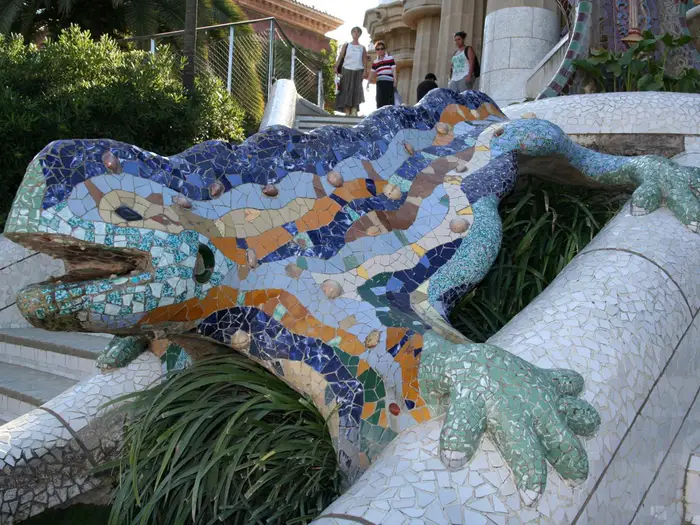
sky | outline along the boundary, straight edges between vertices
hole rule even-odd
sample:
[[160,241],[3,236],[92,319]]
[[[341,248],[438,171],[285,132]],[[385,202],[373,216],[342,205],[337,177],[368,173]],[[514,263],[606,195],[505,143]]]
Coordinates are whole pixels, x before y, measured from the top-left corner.
[[[345,42],[351,40],[350,32],[353,26],[363,27],[364,16],[367,10],[377,6],[381,2],[378,0],[299,0],[303,3],[342,19],[346,22],[338,29],[326,35],[338,41],[339,47]],[[366,102],[360,108],[360,114],[370,114],[376,107],[374,86],[372,85],[369,92],[365,90],[365,96]],[[363,28],[363,34],[359,42],[367,46],[370,40],[367,30]],[[366,87],[367,83],[366,81],[363,86]]]

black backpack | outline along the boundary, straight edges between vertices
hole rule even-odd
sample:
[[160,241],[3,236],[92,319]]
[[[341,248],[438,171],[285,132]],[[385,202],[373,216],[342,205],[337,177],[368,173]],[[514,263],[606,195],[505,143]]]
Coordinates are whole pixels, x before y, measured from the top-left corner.
[[477,54],[476,53],[471,46],[468,46],[465,50],[465,55],[468,61],[468,51],[470,48],[474,51],[475,61],[474,74],[474,78],[478,78],[480,75],[480,65]]

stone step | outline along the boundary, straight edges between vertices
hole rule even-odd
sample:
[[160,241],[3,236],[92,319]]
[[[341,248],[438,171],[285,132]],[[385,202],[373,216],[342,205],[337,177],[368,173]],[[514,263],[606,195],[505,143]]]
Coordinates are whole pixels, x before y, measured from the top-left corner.
[[296,120],[295,127],[300,130],[306,131],[318,128],[326,125],[330,125],[346,127],[351,127],[360,123],[363,119],[363,117],[331,116],[299,116]]
[[90,377],[96,373],[95,360],[97,356],[109,342],[108,338],[101,336],[87,334],[66,332],[51,332],[35,328],[6,328],[0,330],[0,363],[6,363],[48,373],[72,380],[77,381]]
[[13,364],[5,363],[0,366],[0,419],[7,421],[17,418],[52,399],[77,383],[77,381],[53,374]]

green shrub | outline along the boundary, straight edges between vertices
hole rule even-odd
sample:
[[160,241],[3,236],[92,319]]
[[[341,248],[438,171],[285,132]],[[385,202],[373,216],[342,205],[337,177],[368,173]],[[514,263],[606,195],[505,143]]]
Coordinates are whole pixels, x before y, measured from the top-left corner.
[[499,330],[543,291],[575,256],[586,246],[607,222],[618,212],[629,195],[622,193],[612,193],[608,190],[587,190],[535,181],[514,192],[501,202],[500,209],[503,222],[503,242],[498,258],[487,275],[478,286],[464,297],[451,313],[451,323],[472,341],[484,342]]
[[207,76],[199,76],[194,94],[188,97],[181,83],[182,62],[167,52],[152,55],[136,50],[122,51],[112,39],[105,37],[93,42],[88,32],[82,32],[75,26],[62,33],[56,41],[49,41],[41,51],[32,45],[26,46],[20,37],[0,37],[0,138],[5,153],[0,157],[0,172],[4,178],[5,190],[0,198],[0,215],[3,221],[26,168],[33,157],[52,140],[80,138],[109,138],[130,143],[161,154],[172,155],[206,139],[242,140],[242,113],[217,79]]
[[[684,47],[692,41],[692,37],[687,35],[676,37],[668,33],[661,36],[656,36],[646,30],[641,41],[634,43],[624,52],[615,52],[605,49],[592,49],[589,58],[573,60],[574,65],[589,79],[594,82],[599,92],[661,91],[677,92],[700,93],[700,72],[694,68],[686,68],[677,75],[672,75],[666,70],[668,54],[673,50]],[[662,48],[660,60],[655,56],[660,47]]]
[[120,483],[113,502],[110,525],[159,525],[228,523],[233,524],[308,523],[339,495],[342,478],[325,420],[313,405],[280,380],[245,357],[235,354],[199,362],[186,370],[175,373],[165,382],[151,389],[129,396],[133,402],[128,409],[132,413],[120,462]]

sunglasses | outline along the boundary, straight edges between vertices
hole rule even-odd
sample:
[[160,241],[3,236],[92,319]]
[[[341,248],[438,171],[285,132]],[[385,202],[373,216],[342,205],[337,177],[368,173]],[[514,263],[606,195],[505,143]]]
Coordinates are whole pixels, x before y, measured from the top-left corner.
[[385,48],[383,47],[377,47],[376,49],[377,51],[381,50],[385,50]]

